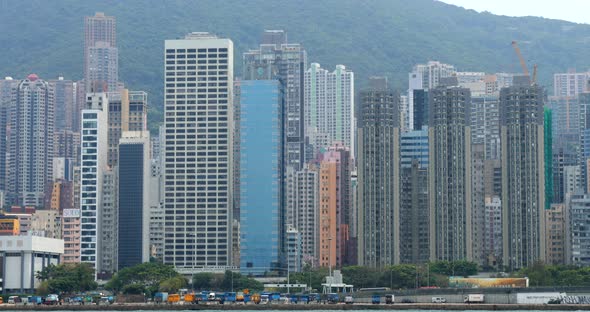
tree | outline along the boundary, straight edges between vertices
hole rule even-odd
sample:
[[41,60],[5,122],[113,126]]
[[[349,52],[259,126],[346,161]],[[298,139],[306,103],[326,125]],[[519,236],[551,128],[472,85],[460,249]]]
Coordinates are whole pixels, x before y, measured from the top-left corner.
[[171,292],[169,293],[175,292],[187,286],[187,279],[182,276],[176,276],[162,281],[159,286],[159,290],[163,292]]
[[50,265],[39,271],[36,274],[37,279],[41,280],[44,288],[43,291],[47,291],[53,293],[69,293],[83,291],[93,290],[97,288],[97,284],[94,280],[94,276],[95,272],[91,265],[87,263],[67,263],[69,264]]
[[292,271],[289,275],[289,281],[306,284],[311,284],[312,289],[321,290],[321,284],[326,282],[325,278],[328,274],[328,268],[312,268],[309,266],[305,266],[303,272],[293,273]]
[[224,274],[202,273],[195,274],[193,277],[193,287],[197,290],[217,290],[230,291],[232,288],[232,283],[234,291],[240,291],[244,289],[248,289],[252,291],[262,291],[264,288],[263,284],[250,277],[228,270]]
[[121,292],[126,285],[137,284],[144,285],[146,293],[150,295],[158,291],[160,286],[160,283],[165,280],[176,277],[181,276],[178,272],[176,272],[172,266],[162,264],[155,262],[147,262],[131,267],[125,268],[116,273],[110,281],[104,287],[115,292]]
[[137,295],[138,294],[142,294],[145,292],[145,288],[142,284],[134,283],[132,284],[126,285],[122,288],[121,292],[124,294],[133,294]]
[[213,273],[198,273],[193,275],[192,284],[194,289],[212,289],[211,285],[214,275]]
[[462,260],[450,262],[448,261],[438,261],[434,262],[429,265],[431,272],[434,273],[449,276],[465,276],[473,275],[478,273],[478,268],[476,263],[468,261]]
[[360,266],[350,266],[342,268],[342,272],[344,279],[344,283],[354,285],[355,288],[362,288],[384,286],[389,286],[387,285],[376,285],[379,281],[380,273],[378,270],[372,268]]

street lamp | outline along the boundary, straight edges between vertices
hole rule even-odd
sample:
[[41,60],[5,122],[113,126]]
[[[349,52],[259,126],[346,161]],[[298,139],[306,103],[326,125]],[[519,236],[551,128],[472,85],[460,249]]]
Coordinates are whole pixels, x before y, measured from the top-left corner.
[[333,280],[332,274],[331,267],[332,269],[331,262],[331,244],[332,238],[330,235],[328,238],[329,243],[328,248],[328,249],[329,275],[330,278],[329,289],[330,294],[332,291],[331,286],[332,288],[332,278]]
[[[192,245],[191,251],[192,257],[190,258],[191,260],[191,266],[194,270],[191,270],[191,285],[193,289],[194,292],[195,288],[195,278],[194,274],[195,262],[195,258],[197,255],[196,246],[197,248],[196,239],[196,235],[192,233],[186,233],[186,237],[191,237],[195,239],[195,240]],[[188,239],[186,239],[186,244],[188,247]]]

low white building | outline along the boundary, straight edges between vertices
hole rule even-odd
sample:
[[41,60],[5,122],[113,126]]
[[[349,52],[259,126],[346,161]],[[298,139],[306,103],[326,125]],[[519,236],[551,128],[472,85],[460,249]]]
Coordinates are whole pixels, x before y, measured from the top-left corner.
[[29,293],[34,292],[35,288],[39,285],[40,281],[35,278],[35,274],[50,264],[59,264],[61,255],[64,253],[64,241],[61,239],[57,239],[34,236],[0,236],[0,272],[2,288],[2,293]]

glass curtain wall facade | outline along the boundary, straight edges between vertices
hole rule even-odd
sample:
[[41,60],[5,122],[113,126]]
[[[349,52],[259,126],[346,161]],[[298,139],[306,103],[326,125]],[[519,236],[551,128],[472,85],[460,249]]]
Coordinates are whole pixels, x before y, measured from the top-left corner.
[[282,114],[283,88],[281,82],[274,80],[247,80],[241,82],[241,164],[240,251],[240,269],[243,274],[262,275],[268,272],[280,270],[279,245],[279,213],[281,200],[282,170],[281,165],[282,153]]

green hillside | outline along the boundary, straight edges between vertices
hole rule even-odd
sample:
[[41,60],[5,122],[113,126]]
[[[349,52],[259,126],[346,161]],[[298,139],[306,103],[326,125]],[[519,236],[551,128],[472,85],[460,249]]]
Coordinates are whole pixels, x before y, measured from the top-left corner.
[[83,17],[101,11],[117,17],[120,55],[120,77],[130,89],[149,91],[151,108],[151,119],[157,121],[161,119],[160,109],[162,96],[163,40],[180,37],[191,31],[207,31],[231,38],[236,46],[236,77],[240,74],[241,53],[249,48],[255,47],[264,29],[284,29],[288,31],[289,41],[302,43],[308,51],[308,60],[329,68],[342,63],[356,72],[358,86],[362,86],[369,75],[388,75],[399,89],[407,88],[407,74],[413,64],[433,59],[454,64],[461,70],[494,72],[499,71],[519,72],[520,68],[509,42],[517,39],[531,69],[533,63],[539,64],[540,82],[550,87],[552,73],[573,68],[584,71],[589,67],[587,59],[590,54],[590,26],[540,18],[511,18],[467,10],[431,0],[241,0],[186,0],[109,0],[105,1],[53,0],[2,0],[0,6],[0,75],[22,77],[31,72],[37,73],[43,78],[52,78],[61,75],[71,79],[81,79],[82,73]]

